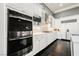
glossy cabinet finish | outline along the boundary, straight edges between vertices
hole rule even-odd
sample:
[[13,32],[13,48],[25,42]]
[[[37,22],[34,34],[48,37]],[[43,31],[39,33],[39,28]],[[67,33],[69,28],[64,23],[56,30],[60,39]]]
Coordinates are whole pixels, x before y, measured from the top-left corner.
[[44,49],[46,47],[54,41],[56,40],[56,34],[54,33],[45,33],[39,34],[39,33],[35,35],[33,35],[33,51],[26,55],[27,56],[32,56]]
[[72,45],[71,50],[72,48],[71,52],[72,50],[72,55],[75,56],[79,56],[79,36],[73,36],[71,37],[72,39],[72,44],[71,47]]
[[39,49],[40,47],[40,43],[39,45],[40,39],[38,35],[34,35],[36,36],[33,36],[33,43],[34,41],[33,46],[33,51],[37,52],[41,49]]
[[74,49],[73,50],[74,52],[74,56],[79,56],[79,43],[73,43]]

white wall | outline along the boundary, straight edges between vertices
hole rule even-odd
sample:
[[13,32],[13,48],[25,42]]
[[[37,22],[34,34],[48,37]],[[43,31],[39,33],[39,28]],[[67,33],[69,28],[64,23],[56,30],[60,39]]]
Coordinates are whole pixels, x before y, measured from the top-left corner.
[[[64,17],[56,20],[55,24],[58,25],[56,26],[61,28],[60,31],[61,29],[61,33],[63,40],[65,37],[66,28],[67,30],[68,28],[71,34],[78,33],[79,35],[79,15],[74,15],[72,16]],[[61,21],[64,20],[70,20],[71,19],[77,19],[77,22],[69,23],[65,23],[61,24]]]
[[61,20],[66,20],[70,19],[68,20],[73,19],[77,19],[77,22],[64,24],[61,24],[61,28],[62,26],[66,29],[69,29],[71,33],[79,33],[79,26],[78,28],[79,24],[79,15],[73,15],[75,16],[71,16],[60,19]]
[[4,22],[6,22],[5,17],[5,13],[4,12],[5,8],[3,3],[0,3],[0,57],[2,55],[6,55],[7,47],[6,49],[7,45],[7,42],[6,44],[7,40],[7,37],[5,36],[6,34],[5,29],[6,31],[6,27],[5,24],[8,25]]

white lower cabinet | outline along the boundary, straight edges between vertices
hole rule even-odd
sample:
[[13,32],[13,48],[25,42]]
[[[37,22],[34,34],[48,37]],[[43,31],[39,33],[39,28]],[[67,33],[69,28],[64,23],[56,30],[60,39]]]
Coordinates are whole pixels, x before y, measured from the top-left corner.
[[48,45],[54,41],[56,40],[55,35],[55,33],[51,33],[49,34],[48,35]]
[[47,33],[43,34],[38,34],[33,36],[33,51],[28,54],[30,56],[31,54],[31,56],[36,54],[37,53],[42,50],[55,40],[57,40],[55,38],[55,34],[53,33]]
[[43,34],[45,35],[40,35],[40,50],[44,49],[47,45],[47,41],[46,40],[48,39],[47,36],[48,38],[47,34]]
[[73,43],[73,51],[74,49],[73,55],[75,56],[79,56],[79,42],[75,43]]
[[40,42],[39,44],[40,40],[40,37],[37,35],[36,34],[33,38],[33,49],[34,53],[35,53],[39,52],[40,48]]
[[79,56],[79,36],[74,36],[76,35],[70,37],[72,38],[71,45],[71,52],[72,56]]
[[48,38],[49,42],[49,44],[53,42],[54,38],[53,34],[49,34]]

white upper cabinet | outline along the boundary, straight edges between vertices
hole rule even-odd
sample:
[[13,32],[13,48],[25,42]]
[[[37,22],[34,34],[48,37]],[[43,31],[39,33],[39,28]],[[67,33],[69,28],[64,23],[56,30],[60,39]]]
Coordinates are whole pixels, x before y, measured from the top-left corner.
[[33,15],[37,17],[41,16],[40,17],[43,15],[42,14],[42,7],[38,4],[33,4]]
[[32,16],[33,14],[33,3],[7,3],[7,6],[16,10],[24,13],[27,15]]

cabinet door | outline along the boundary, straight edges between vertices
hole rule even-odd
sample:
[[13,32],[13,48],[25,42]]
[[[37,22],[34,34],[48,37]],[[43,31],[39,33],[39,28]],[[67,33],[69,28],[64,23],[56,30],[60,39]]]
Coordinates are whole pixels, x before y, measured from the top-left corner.
[[[42,16],[42,9],[40,5],[38,4],[33,4],[34,8],[33,6],[33,10],[34,14],[32,15],[37,16]],[[38,12],[39,12],[39,13],[38,14]]]
[[74,48],[73,46],[74,53],[74,56],[79,56],[79,43],[77,42],[78,43],[73,43]]
[[51,36],[51,43],[56,40],[56,33],[52,33]]
[[49,35],[48,33],[48,46],[53,40],[53,36],[51,32]]
[[48,45],[48,34],[45,34],[44,37],[44,47],[47,47]]
[[33,14],[33,3],[8,3],[7,6],[10,7],[10,8],[18,11],[26,14],[27,15],[32,16]]
[[40,50],[44,49],[46,46],[46,38],[45,37],[47,36],[43,35],[38,36],[40,37]]
[[44,36],[42,35],[39,36],[40,42],[40,49],[41,51],[44,47]]
[[52,32],[54,33],[49,33],[48,36],[48,45],[52,43],[52,42],[56,40],[55,36],[56,38],[56,33]]
[[53,42],[54,38],[53,33],[51,33],[50,36],[50,43],[49,44]]
[[47,47],[49,45],[50,41],[50,34],[47,34],[46,39]]
[[39,37],[37,36],[33,36],[33,49],[34,53],[35,53],[39,52],[40,48],[40,46]]

